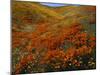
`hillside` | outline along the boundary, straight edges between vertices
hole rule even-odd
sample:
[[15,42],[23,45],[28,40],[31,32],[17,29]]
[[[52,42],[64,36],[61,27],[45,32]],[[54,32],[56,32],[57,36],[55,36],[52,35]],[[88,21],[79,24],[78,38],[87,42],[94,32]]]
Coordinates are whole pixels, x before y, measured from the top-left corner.
[[50,72],[63,71],[78,70],[95,69],[96,65],[96,40],[96,7],[94,6],[78,5],[80,6],[71,5],[56,7],[52,7],[40,4],[39,2],[24,2],[14,1],[12,5],[12,58],[12,66],[13,74],[33,73]]

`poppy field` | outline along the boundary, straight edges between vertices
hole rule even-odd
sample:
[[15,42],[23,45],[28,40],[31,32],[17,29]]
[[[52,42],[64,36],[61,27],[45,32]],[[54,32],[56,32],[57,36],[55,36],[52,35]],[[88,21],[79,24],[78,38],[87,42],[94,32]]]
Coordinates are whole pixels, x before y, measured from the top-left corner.
[[41,2],[35,2],[13,1],[12,4],[12,74],[18,74],[37,73],[52,72],[65,71],[84,70],[95,69],[96,67],[96,6],[84,5],[74,5],[67,4],[63,6],[49,6],[41,4]]

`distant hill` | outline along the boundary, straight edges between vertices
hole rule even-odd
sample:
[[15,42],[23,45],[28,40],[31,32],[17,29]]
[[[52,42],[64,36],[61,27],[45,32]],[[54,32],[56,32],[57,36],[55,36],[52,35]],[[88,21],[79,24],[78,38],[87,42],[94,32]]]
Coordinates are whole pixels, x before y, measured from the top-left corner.
[[33,31],[35,30],[35,26],[39,23],[39,24],[42,23],[46,23],[46,21],[49,25],[47,26],[49,26],[49,30],[52,31],[59,30],[59,27],[63,27],[70,26],[75,23],[87,24],[88,23],[95,23],[95,16],[96,12],[95,14],[96,8],[93,6],[75,6],[73,5],[69,6],[53,7],[46,6],[39,4],[41,3],[27,2],[21,2],[17,1],[13,3],[12,4],[12,14],[13,12],[12,16],[13,20],[12,18],[13,22],[13,30],[18,31]]
[[[16,1],[18,2],[14,2],[12,6],[13,11],[13,15],[16,16],[23,16],[21,15],[25,16],[29,16],[30,18],[30,15],[34,17],[32,18],[36,18],[35,19],[39,17],[41,19],[48,19],[46,18],[55,19],[60,19],[64,17],[62,16],[56,12],[50,9],[49,8],[39,4],[39,3],[25,2],[20,2]],[[28,13],[29,13],[29,14],[28,15]]]

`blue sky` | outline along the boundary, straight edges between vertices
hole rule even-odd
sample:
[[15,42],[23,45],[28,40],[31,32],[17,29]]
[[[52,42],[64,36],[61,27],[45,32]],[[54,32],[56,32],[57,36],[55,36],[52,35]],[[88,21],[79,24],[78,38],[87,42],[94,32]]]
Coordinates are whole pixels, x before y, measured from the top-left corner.
[[73,5],[74,6],[81,6],[77,4],[68,4],[56,3],[51,3],[41,2],[40,4],[49,6],[54,7],[67,6]]
[[65,4],[57,3],[40,3],[40,4],[49,6],[54,7],[66,6],[69,4]]

